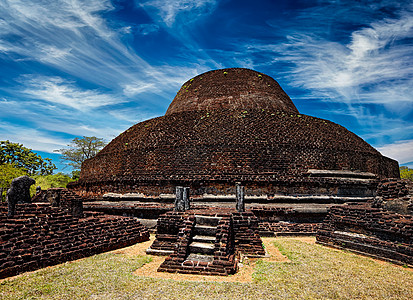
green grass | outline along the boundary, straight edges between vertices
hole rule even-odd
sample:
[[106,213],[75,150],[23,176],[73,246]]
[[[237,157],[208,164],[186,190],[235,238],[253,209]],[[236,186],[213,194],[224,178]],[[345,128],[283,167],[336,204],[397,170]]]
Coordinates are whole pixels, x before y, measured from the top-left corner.
[[135,276],[132,272],[150,260],[150,256],[132,256],[124,254],[107,253],[23,275],[0,283],[0,299],[181,299],[332,299],[413,299],[413,272],[388,263],[379,263],[371,259],[346,252],[338,251],[317,245],[313,245],[289,238],[280,238],[275,244],[292,262],[272,263],[259,260],[256,265],[252,283],[233,283],[180,281],[148,278]]

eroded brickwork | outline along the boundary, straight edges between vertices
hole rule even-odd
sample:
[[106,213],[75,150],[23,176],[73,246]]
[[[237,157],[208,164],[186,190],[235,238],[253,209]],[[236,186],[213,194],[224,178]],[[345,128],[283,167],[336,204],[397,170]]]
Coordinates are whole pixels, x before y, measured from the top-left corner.
[[[214,111],[209,113],[203,112],[185,112],[157,118],[140,123],[129,129],[115,139],[94,158],[84,162],[79,182],[69,184],[68,187],[77,190],[86,196],[101,195],[108,192],[138,192],[150,195],[158,195],[162,193],[173,193],[175,186],[181,184],[191,187],[191,191],[194,195],[206,193],[215,194],[226,194],[234,189],[235,182],[242,181],[247,190],[269,195],[287,191],[299,194],[338,194],[342,184],[336,180],[311,176],[307,173],[309,169],[341,170],[346,169],[370,172],[382,177],[399,177],[397,162],[383,156],[357,136],[338,125],[328,121],[308,116],[277,111],[248,110],[244,112],[240,111]],[[348,186],[363,186],[362,182],[354,183],[349,180]]]
[[136,124],[117,137],[95,157],[83,162],[80,181],[67,185],[83,196],[97,197],[109,192],[125,193],[136,192],[148,195],[158,195],[162,193],[173,193],[176,185],[189,186],[193,195],[212,194],[226,195],[233,190],[236,182],[241,182],[251,193],[269,195],[282,193],[293,194],[312,194],[369,193],[376,188],[377,182],[359,180],[346,182],[337,179],[315,177],[308,173],[309,169],[328,170],[347,170],[369,172],[381,179],[387,177],[399,177],[398,162],[383,156],[359,137],[341,126],[326,120],[299,114],[291,100],[273,79],[255,71],[243,69],[214,70],[200,75],[184,84],[165,115]]
[[373,208],[368,205],[351,205],[331,208],[330,213],[317,234],[317,242],[334,247],[349,249],[360,253],[369,255],[377,258],[386,259],[397,263],[413,265],[413,217],[390,212],[377,208]]
[[280,110],[293,113],[298,113],[298,111],[289,97],[274,79],[262,73],[247,69],[234,68],[211,71],[192,78],[183,85],[167,110],[166,115],[184,111],[235,109],[245,110],[249,108],[262,109],[271,109]]
[[[177,272],[186,274],[207,275],[218,275],[225,276],[233,274],[238,270],[237,260],[238,254],[235,250],[234,238],[235,232],[232,225],[233,223],[232,216],[228,214],[219,213],[214,215],[222,218],[217,226],[216,239],[214,244],[215,248],[212,261],[200,261],[188,260],[187,258],[193,230],[195,217],[192,213],[186,217],[183,225],[178,234],[176,246],[174,253],[167,257],[157,270],[161,272],[168,272],[173,273]],[[154,244],[150,247],[153,248]]]
[[0,206],[0,278],[12,276],[27,271],[34,270],[44,267],[120,248],[144,241],[149,240],[149,234],[146,228],[133,218],[105,215],[101,213],[87,213],[83,218],[78,218],[57,207],[52,207],[46,203],[39,203],[35,204],[23,204],[17,205],[16,215],[12,218],[7,218],[6,206]]
[[409,180],[405,179],[388,178],[381,181],[382,182],[378,185],[377,194],[373,206],[380,207],[387,210],[402,214],[408,214],[413,215],[413,182]]

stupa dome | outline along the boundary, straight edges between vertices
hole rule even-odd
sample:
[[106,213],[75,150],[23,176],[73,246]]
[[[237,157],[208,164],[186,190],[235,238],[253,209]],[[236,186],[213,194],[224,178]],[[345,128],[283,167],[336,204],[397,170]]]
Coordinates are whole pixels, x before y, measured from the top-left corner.
[[250,109],[271,109],[294,113],[299,113],[292,101],[276,81],[272,78],[262,73],[247,69],[239,68],[229,68],[231,69],[216,70],[207,72],[193,78],[184,83],[169,107],[165,115],[167,115],[178,112],[189,111],[231,109],[235,110]]
[[387,177],[399,177],[397,162],[382,155],[362,139],[338,124],[318,118],[300,114],[289,97],[274,79],[261,73],[246,69],[233,68],[208,72],[195,77],[184,84],[171,104],[165,115],[136,124],[111,141],[96,157],[86,160],[82,166],[80,180],[71,186],[89,195],[101,195],[108,192],[123,193],[133,192],[156,196],[162,193],[173,193],[176,185],[191,186],[191,194],[226,194],[233,191],[236,182],[243,182],[249,193],[270,195],[279,194],[320,194],[335,195],[371,193],[375,187],[371,187],[372,181]]

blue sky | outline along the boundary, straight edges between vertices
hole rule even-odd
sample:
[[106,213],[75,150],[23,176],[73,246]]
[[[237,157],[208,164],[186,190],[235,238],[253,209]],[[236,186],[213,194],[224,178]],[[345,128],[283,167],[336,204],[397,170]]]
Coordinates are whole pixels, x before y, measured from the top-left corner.
[[181,85],[195,75],[213,69],[232,67],[246,67],[265,73],[276,79],[291,98],[301,113],[327,119],[342,125],[360,136],[385,155],[398,160],[401,165],[413,166],[413,1],[338,1],[304,1],[150,0],[146,1],[94,0],[40,0],[36,1],[0,0],[0,139],[21,143],[42,155],[53,159],[60,169],[59,155],[52,151],[63,147],[76,137],[95,136],[104,138],[109,141],[137,122],[163,115]]

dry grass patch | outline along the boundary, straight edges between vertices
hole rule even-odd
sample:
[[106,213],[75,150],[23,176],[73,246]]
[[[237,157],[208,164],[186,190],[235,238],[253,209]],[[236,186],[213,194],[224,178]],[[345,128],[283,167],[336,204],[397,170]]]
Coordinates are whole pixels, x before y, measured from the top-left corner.
[[[252,282],[237,282],[233,280],[238,275],[228,276],[235,282],[202,281],[208,276],[193,276],[198,280],[181,279],[181,275],[162,273],[168,275],[170,279],[147,276],[137,276],[133,274],[149,267],[158,258],[145,255],[143,251],[152,242],[147,242],[123,249],[20,275],[0,282],[0,299],[181,299],[324,299],[413,299],[413,272],[388,263],[379,263],[371,259],[343,251],[336,250],[313,244],[311,239],[304,241],[294,238],[263,239],[269,252],[272,247],[280,250],[284,261],[261,259],[248,263],[244,270],[250,267]],[[288,257],[288,262],[284,256]]]

